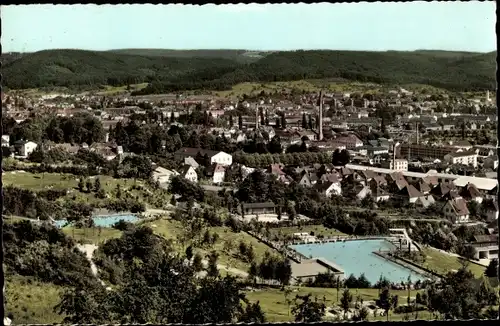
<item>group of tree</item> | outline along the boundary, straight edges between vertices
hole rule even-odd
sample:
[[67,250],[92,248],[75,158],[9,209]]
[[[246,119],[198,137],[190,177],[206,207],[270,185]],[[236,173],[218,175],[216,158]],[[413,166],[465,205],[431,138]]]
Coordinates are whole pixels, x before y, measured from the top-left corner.
[[237,321],[246,322],[265,322],[265,316],[258,304],[249,302],[245,297],[236,279],[229,276],[225,277],[209,272],[206,277],[199,278],[196,271],[191,264],[186,264],[186,257],[175,253],[171,243],[163,238],[155,235],[149,227],[138,227],[124,232],[121,238],[109,240],[97,250],[95,261],[101,270],[101,280],[117,286],[108,292],[100,284],[90,287],[79,287],[66,291],[56,309],[65,315],[65,322],[77,323],[228,323]]
[[267,167],[271,164],[277,164],[302,166],[319,163],[321,164],[332,163],[332,156],[323,152],[295,152],[297,153],[265,154],[255,154],[235,153],[232,160],[236,163],[239,163],[249,167],[253,167],[260,168]]
[[276,255],[272,255],[268,252],[266,252],[263,258],[260,262],[253,261],[250,266],[248,273],[251,280],[255,282],[257,277],[263,280],[276,281],[280,283],[283,287],[289,284],[291,279],[292,274],[291,267],[289,260],[280,256]]
[[27,140],[39,143],[43,141],[51,141],[57,143],[74,143],[79,144],[86,143],[89,145],[104,140],[104,130],[101,121],[96,117],[87,113],[78,113],[70,117],[64,117],[53,115],[36,115],[23,121],[19,124],[10,122],[14,118],[2,118],[2,122],[8,127],[4,129],[4,133],[10,135],[10,141],[12,144],[19,140]]

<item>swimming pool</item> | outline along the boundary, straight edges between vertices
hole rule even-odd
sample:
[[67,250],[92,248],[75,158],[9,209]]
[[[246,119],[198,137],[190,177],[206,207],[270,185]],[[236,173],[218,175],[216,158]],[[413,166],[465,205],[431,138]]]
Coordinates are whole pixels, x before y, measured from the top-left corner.
[[[97,216],[93,218],[95,226],[100,227],[111,227],[119,221],[122,220],[126,222],[134,223],[138,221],[139,219],[136,215],[130,214],[125,214],[121,215],[98,216]],[[66,220],[58,220],[54,222],[57,227],[62,227],[66,226],[67,222]]]
[[344,270],[346,279],[351,273],[358,278],[363,272],[367,279],[373,284],[379,280],[381,275],[393,283],[404,281],[410,276],[412,281],[420,280],[424,280],[425,277],[395,263],[389,261],[378,256],[372,253],[375,251],[392,249],[395,246],[385,240],[381,239],[360,240],[340,241],[327,243],[305,244],[291,246],[294,250],[307,257],[323,257],[337,264]]

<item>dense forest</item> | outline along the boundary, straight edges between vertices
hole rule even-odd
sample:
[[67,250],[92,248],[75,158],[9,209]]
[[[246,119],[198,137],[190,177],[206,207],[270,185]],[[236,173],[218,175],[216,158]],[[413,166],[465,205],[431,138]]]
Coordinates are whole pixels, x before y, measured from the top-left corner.
[[123,85],[146,82],[151,83],[144,90],[137,91],[135,95],[199,89],[212,90],[226,90],[240,82],[266,82],[308,79],[341,78],[363,82],[390,83],[420,83],[457,91],[495,89],[495,52],[485,54],[436,51],[399,52],[395,51],[380,52],[338,51],[320,50],[280,52],[269,53],[256,61],[245,62],[240,58],[252,55],[236,51],[222,50],[211,52],[207,50],[199,53],[186,51],[150,50],[141,51],[131,49],[114,52],[102,52],[75,50],[48,50],[25,55],[16,60],[6,60],[3,71],[4,85],[12,89],[57,86],[73,87],[78,86]]

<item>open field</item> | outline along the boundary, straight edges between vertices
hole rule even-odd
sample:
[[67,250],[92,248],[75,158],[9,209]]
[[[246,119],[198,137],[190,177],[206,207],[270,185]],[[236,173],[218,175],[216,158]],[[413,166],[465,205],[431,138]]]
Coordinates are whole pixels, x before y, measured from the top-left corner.
[[[68,194],[62,199],[69,199],[73,201],[95,204],[104,201],[98,198],[94,192],[87,193],[86,191],[80,192],[78,188],[79,176],[70,174],[50,173],[39,173],[35,174],[26,172],[13,171],[3,173],[3,183],[5,187],[10,185],[21,188],[29,189],[35,191],[54,189],[68,189]],[[100,175],[99,178],[102,186],[109,198],[113,198],[118,184],[120,186],[124,195],[131,197],[137,197],[141,200],[145,199],[143,191],[131,189],[129,188],[135,185],[138,186],[145,186],[144,182],[140,180],[126,179],[116,179],[110,176]],[[90,177],[89,179],[94,184],[96,177]],[[165,198],[165,202],[168,202],[169,198]]]
[[[318,92],[322,90],[329,92],[343,92],[347,93],[358,92],[374,94],[398,88],[398,86],[381,85],[373,83],[352,82],[338,78],[335,79],[301,80],[295,81],[262,83],[250,82],[238,84],[232,87],[232,90],[216,92],[212,92],[212,95],[225,98],[234,98],[244,95],[258,95],[261,91],[268,92],[272,92],[284,90],[289,91],[294,90],[300,92]],[[409,91],[413,91],[424,92],[428,94],[440,94],[447,93],[446,90],[427,85],[417,84],[400,85],[401,87]]]
[[[445,254],[431,248],[423,248],[422,250],[426,257],[423,267],[433,270],[440,274],[445,274],[451,271],[455,271],[460,269],[461,265],[460,259],[451,255]],[[474,275],[476,278],[481,276],[484,274],[485,268],[476,264],[469,263],[468,268]]]
[[[123,86],[115,87],[107,85],[95,92],[98,95],[105,95],[109,96],[114,95],[125,94],[138,90],[145,88],[148,84],[149,83],[140,83],[138,84],[131,84],[129,90],[127,85]],[[85,92],[88,93],[94,93],[92,92]]]
[[[246,292],[247,298],[252,302],[259,301],[269,321],[274,322],[293,321],[293,315],[288,313],[288,306],[285,299],[284,292],[279,289],[271,288],[261,289],[253,292]],[[325,297],[327,308],[339,303],[337,300],[337,293],[336,289],[328,288],[291,287],[293,292],[289,295],[288,300],[293,299],[297,294],[302,295],[311,294],[318,297],[318,301]],[[354,301],[357,295],[361,296],[365,302],[378,299],[378,289],[350,289]],[[400,291],[392,290],[390,294],[398,295],[400,303],[406,303],[409,292],[402,290]],[[403,316],[391,314],[389,320],[402,320]],[[419,315],[424,319],[428,319],[428,315],[419,311]],[[375,320],[384,320],[387,318],[378,316]],[[417,291],[413,291],[409,294],[413,297],[416,295]],[[368,320],[374,320],[373,314]],[[342,288],[339,294],[339,299],[341,298]]]
[[53,311],[53,307],[57,305],[60,301],[60,296],[63,290],[61,287],[51,284],[43,283],[35,281],[28,277],[16,276],[6,276],[6,295],[7,299],[6,308],[8,313],[12,313],[14,317],[14,323],[19,324],[49,324],[62,322],[64,317]]

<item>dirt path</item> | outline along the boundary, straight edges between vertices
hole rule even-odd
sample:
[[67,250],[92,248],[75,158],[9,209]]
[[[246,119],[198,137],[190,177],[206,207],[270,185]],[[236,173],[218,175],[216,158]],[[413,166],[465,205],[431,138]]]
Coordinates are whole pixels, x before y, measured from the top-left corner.
[[80,251],[84,253],[89,261],[91,266],[91,270],[94,276],[98,278],[99,281],[100,281],[102,285],[106,284],[101,280],[98,277],[98,271],[97,267],[93,261],[92,259],[93,257],[94,252],[98,249],[98,246],[91,244],[83,244],[85,245],[78,244],[77,247]]

